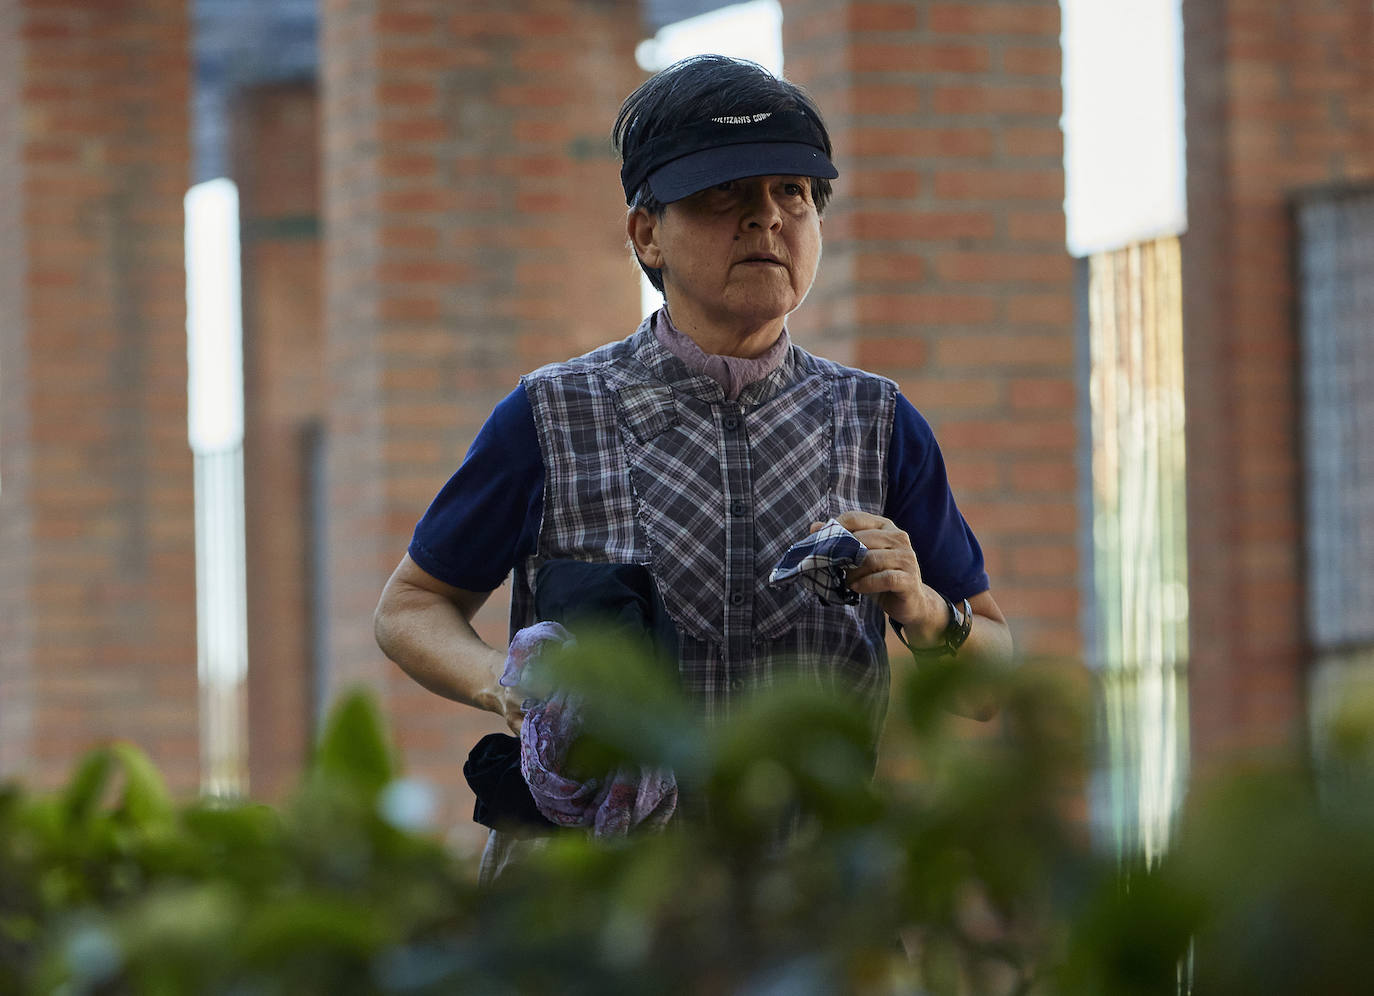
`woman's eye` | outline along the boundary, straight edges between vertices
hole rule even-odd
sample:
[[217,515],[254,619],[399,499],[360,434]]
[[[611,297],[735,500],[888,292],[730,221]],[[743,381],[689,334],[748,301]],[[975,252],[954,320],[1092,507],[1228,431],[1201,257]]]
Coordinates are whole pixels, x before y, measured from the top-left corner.
[[722,192],[731,192],[735,187],[735,181],[726,181],[716,185],[713,189]]

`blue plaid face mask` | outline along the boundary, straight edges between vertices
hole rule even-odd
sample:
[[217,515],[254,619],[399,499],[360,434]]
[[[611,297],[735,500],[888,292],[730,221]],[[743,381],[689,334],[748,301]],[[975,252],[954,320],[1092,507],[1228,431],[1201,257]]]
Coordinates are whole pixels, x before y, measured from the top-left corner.
[[861,597],[846,584],[846,571],[861,564],[868,551],[860,541],[833,517],[819,530],[790,547],[770,574],[769,584],[775,586],[796,583],[816,594],[824,604],[858,604]]

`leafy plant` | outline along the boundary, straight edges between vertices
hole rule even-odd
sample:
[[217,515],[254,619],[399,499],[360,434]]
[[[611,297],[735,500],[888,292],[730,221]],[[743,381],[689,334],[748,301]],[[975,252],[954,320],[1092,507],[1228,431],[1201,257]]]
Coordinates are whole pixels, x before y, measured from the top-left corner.
[[[1194,792],[1171,854],[1157,866],[1122,869],[1095,849],[1080,816],[1086,748],[1083,696],[1051,669],[1031,666],[1014,675],[978,675],[965,666],[923,669],[895,695],[889,726],[914,758],[915,778],[874,781],[867,722],[840,694],[798,686],[776,686],[709,728],[633,647],[586,638],[553,666],[552,681],[577,690],[588,704],[579,761],[588,771],[628,760],[673,767],[682,789],[682,810],[669,829],[608,845],[562,830],[486,889],[411,818],[425,789],[405,778],[375,702],[358,692],[338,702],[298,791],[279,809],[247,802],[174,804],[147,758],[130,744],[113,744],[82,759],[62,792],[38,795],[13,784],[0,791],[0,993],[472,993],[1026,994],[1104,996],[1185,991],[1190,971],[1207,993],[1365,992],[1361,951],[1374,917],[1374,841],[1367,744],[1357,718],[1343,720],[1337,783],[1303,766],[1270,765],[1224,776]],[[945,708],[970,691],[999,698],[1003,717],[982,737],[960,734]]]

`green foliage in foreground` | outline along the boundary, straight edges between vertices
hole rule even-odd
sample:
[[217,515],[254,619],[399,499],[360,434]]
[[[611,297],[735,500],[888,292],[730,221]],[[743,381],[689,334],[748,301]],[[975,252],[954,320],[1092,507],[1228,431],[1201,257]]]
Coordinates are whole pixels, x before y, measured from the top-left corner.
[[[581,687],[592,704],[581,764],[604,765],[626,758],[671,765],[712,818],[609,846],[564,832],[486,891],[429,836],[407,829],[405,782],[372,700],[355,694],[337,705],[301,788],[280,810],[250,803],[175,805],[144,755],[124,743],[91,753],[55,795],[0,789],[0,993],[298,994],[303,993],[744,993],[762,996],[834,993],[1043,994],[1053,996],[1174,993],[1191,955],[1198,993],[1367,993],[1366,940],[1374,923],[1374,805],[1370,796],[1368,726],[1353,721],[1340,728],[1338,764],[1321,786],[1303,769],[1253,768],[1193,793],[1172,854],[1155,868],[1122,869],[1092,847],[1079,814],[1084,786],[1084,702],[1034,667],[996,680],[949,668],[927,668],[905,687],[888,720],[919,761],[920,776],[898,785],[870,780],[865,725],[837,696],[779,687],[707,734],[651,667],[626,673],[626,649],[585,642],[558,665],[557,681]],[[975,738],[953,735],[945,706],[971,691],[997,695],[1003,707],[994,732]],[[784,844],[776,831],[799,811],[808,815]]]

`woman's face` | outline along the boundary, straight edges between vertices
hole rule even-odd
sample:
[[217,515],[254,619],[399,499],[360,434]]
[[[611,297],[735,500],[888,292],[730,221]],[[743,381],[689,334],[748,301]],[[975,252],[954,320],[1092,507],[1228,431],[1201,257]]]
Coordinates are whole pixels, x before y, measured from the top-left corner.
[[821,220],[812,197],[810,178],[794,176],[758,176],[719,184],[667,205],[661,218],[641,210],[630,214],[629,233],[642,262],[662,270],[665,296],[675,326],[693,337],[708,352],[753,356],[769,347],[776,338],[787,315],[801,304],[814,280],[821,253]]

